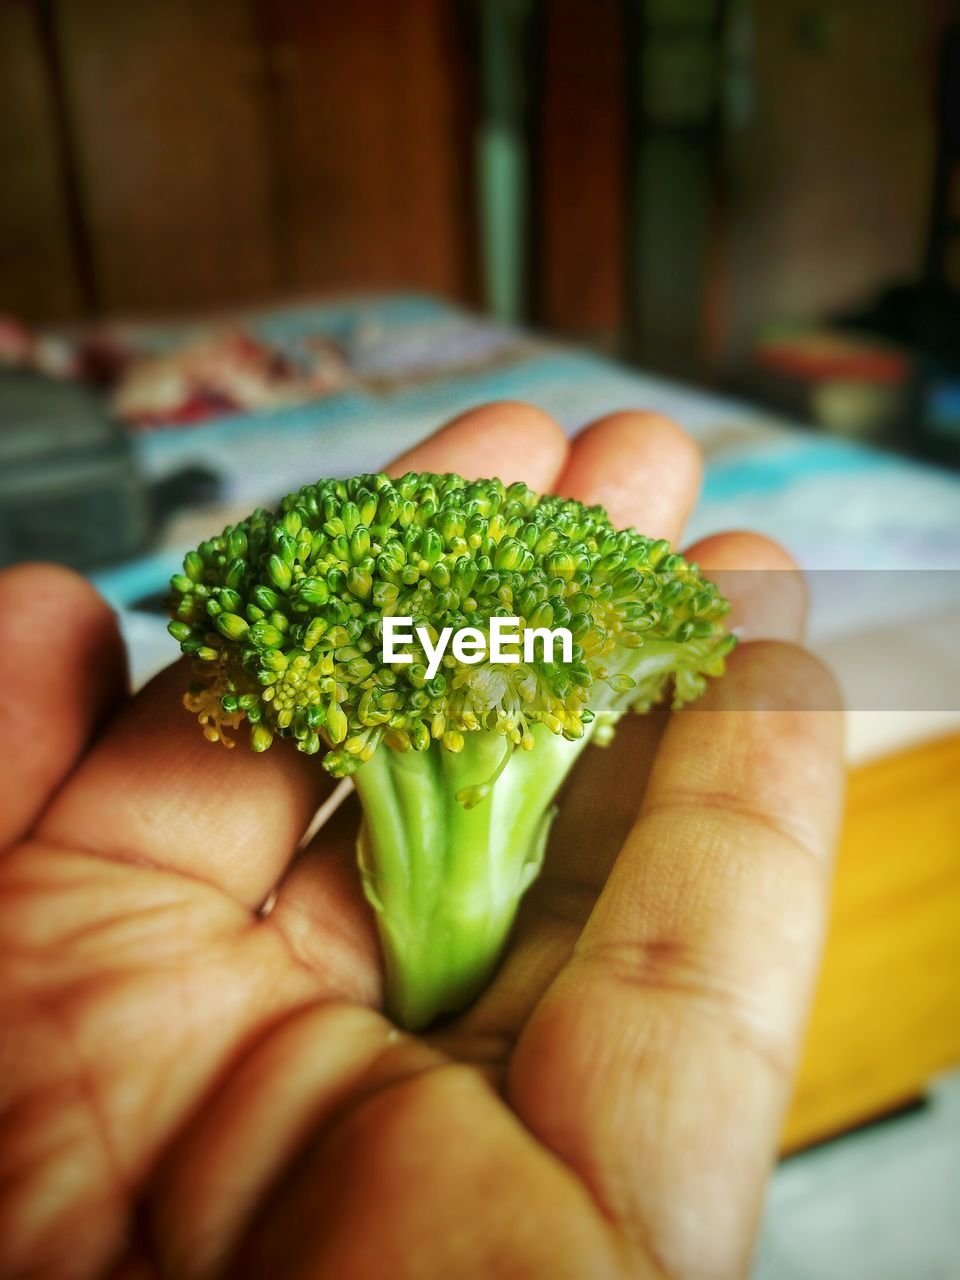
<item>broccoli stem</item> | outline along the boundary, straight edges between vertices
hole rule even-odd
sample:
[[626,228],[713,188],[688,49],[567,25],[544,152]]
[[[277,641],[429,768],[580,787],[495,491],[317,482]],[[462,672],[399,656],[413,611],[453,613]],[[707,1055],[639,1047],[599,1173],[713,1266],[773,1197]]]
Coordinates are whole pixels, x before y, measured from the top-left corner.
[[537,726],[534,750],[515,750],[490,792],[468,809],[456,794],[491,777],[502,762],[506,742],[501,734],[483,731],[466,733],[463,751],[454,754],[435,743],[424,752],[380,749],[353,777],[365,812],[357,847],[364,892],[376,912],[385,963],[388,1011],[402,1027],[422,1029],[442,1014],[462,1009],[486,986],[496,968],[523,893],[539,871],[552,818],[551,801],[588,737],[572,743]]

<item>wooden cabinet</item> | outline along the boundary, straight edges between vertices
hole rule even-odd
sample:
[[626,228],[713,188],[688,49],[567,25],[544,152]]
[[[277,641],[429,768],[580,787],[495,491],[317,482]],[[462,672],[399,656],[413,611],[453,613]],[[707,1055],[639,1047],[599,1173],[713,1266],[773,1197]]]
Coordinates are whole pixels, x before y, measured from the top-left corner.
[[471,77],[463,25],[449,0],[356,0],[352,3],[315,4],[300,0],[11,0],[0,10],[0,308],[40,321],[94,311],[109,313],[206,308],[273,297],[282,292],[407,287],[469,300],[474,287],[471,176]]

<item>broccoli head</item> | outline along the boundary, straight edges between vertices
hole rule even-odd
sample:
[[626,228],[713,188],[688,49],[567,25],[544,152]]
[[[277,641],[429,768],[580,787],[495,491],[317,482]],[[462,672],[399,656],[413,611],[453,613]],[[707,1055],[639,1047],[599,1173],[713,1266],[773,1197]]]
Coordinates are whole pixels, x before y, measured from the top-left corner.
[[[184,698],[209,740],[232,746],[234,731],[247,721],[252,749],[263,752],[279,734],[338,777],[352,775],[364,811],[357,854],[364,889],[377,917],[385,961],[389,1008],[402,1025],[418,1028],[474,999],[495,969],[521,896],[541,866],[556,793],[586,742],[608,743],[620,716],[670,698],[675,708],[699,696],[709,676],[719,675],[735,640],[722,626],[728,607],[717,588],[664,542],[614,528],[603,509],[494,480],[466,481],[457,475],[409,474],[394,480],[383,474],[320,481],[286,497],[275,512],[260,509],[188,554],[172,585],[170,631],[193,661],[195,677]],[[383,619],[406,619],[406,653],[398,653]],[[509,659],[496,661],[495,631],[516,642]],[[471,643],[450,649],[446,642],[468,627]],[[566,631],[560,654],[546,633]]]

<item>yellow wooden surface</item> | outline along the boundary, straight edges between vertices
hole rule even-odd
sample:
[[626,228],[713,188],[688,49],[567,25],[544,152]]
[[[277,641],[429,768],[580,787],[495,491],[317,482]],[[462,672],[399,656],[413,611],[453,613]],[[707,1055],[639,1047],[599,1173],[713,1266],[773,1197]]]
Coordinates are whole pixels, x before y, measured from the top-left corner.
[[930,1077],[960,1063],[960,736],[949,737],[851,771],[827,949],[798,1084],[784,1134],[784,1150],[793,1149],[842,1131],[919,1096]]

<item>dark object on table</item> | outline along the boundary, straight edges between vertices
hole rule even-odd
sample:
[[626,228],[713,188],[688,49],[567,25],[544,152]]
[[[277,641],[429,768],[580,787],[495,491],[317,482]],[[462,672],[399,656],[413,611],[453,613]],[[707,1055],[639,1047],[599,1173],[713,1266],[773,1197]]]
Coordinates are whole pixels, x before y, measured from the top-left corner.
[[885,339],[863,332],[852,332],[835,326],[773,326],[758,339],[751,354],[751,363],[745,386],[748,394],[801,420],[810,420],[836,434],[893,444],[906,402],[912,370],[911,355]]
[[143,548],[150,534],[152,501],[138,467],[132,445],[123,428],[107,416],[97,395],[77,383],[56,381],[30,372],[10,372],[0,378],[0,565],[26,560],[52,560],[81,570],[122,560]]
[[101,396],[79,382],[56,380],[31,371],[13,371],[0,375],[0,565],[27,560],[49,560],[85,571],[115,563],[145,550],[150,539],[177,510],[215,503],[220,498],[221,478],[204,465],[185,465],[149,486],[138,466],[135,448],[126,429],[105,411]]

